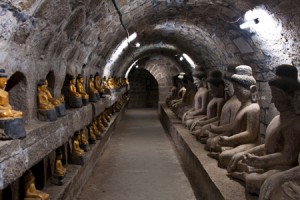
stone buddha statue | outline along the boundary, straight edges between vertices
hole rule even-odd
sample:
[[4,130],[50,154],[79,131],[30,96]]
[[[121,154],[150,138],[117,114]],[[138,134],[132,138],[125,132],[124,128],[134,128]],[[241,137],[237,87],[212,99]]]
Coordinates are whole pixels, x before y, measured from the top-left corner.
[[268,82],[271,88],[272,98],[271,103],[272,101],[280,114],[274,117],[268,126],[266,132],[266,136],[265,143],[237,154],[232,157],[227,169],[231,176],[246,182],[246,188],[248,192],[259,194],[260,188],[266,178],[281,171],[295,167],[298,163],[298,157],[300,150],[300,123],[299,125],[300,116],[296,114],[293,103],[294,103],[294,92],[300,89],[300,85],[297,79],[298,73],[296,67],[289,65],[281,65],[276,68],[276,76]]
[[7,91],[5,91],[5,89],[7,82],[7,76],[4,69],[0,69],[0,140],[13,139],[17,139],[21,138],[26,137],[26,133],[22,116],[24,114],[20,111],[13,110],[12,107],[9,102],[9,95]]
[[207,90],[206,80],[207,76],[205,72],[200,70],[196,71],[194,71],[193,74],[194,83],[197,87],[198,89],[194,97],[194,105],[192,108],[185,112],[182,118],[183,123],[190,128],[191,124],[195,118],[199,118],[201,116],[205,116],[206,114],[206,110],[208,103],[208,88]]
[[76,87],[77,91],[81,96],[83,104],[84,105],[86,105],[89,99],[89,95],[86,92],[84,86],[84,80],[81,74],[80,73],[77,77],[76,83]]
[[235,74],[231,78],[233,85],[235,94],[238,99],[241,103],[240,109],[236,115],[234,122],[233,128],[232,135],[228,136],[216,136],[220,138],[218,144],[214,149],[210,149],[212,152],[208,154],[210,156],[219,160],[219,166],[223,167],[227,167],[230,160],[234,154],[245,151],[259,144],[260,143],[259,132],[259,124],[260,108],[257,102],[256,93],[256,81],[252,75],[252,71],[251,67],[244,65],[240,65],[235,68]]
[[93,75],[90,75],[88,83],[88,87],[89,101],[92,102],[97,102],[100,98],[99,92],[98,91],[95,87]]
[[[197,135],[204,125],[212,123],[219,121],[220,116],[221,114],[221,110],[225,102],[224,95],[224,82],[222,73],[218,70],[215,70],[210,72],[208,79],[206,80],[208,84],[208,90],[212,97],[213,97],[209,102],[207,105],[206,110],[206,115],[201,115],[195,119],[189,120],[186,123],[187,127],[192,131],[193,131],[192,134]],[[195,131],[192,130],[196,129]]]
[[241,104],[240,102],[234,94],[234,91],[232,83],[227,79],[231,79],[230,78],[225,76],[225,92],[228,100],[225,103],[222,109],[219,121],[212,123],[209,124],[202,127],[197,136],[197,140],[198,138],[202,143],[206,143],[205,149],[209,151],[212,149],[216,149],[213,147],[218,146],[219,139],[220,138],[216,136],[231,136],[232,134],[234,122],[237,113],[239,109]]
[[24,181],[25,183],[24,188],[25,196],[24,200],[49,200],[49,194],[48,194],[36,189],[35,184],[35,179],[31,171],[32,170],[30,170],[26,172],[24,176]]
[[70,76],[70,81],[68,97],[69,101],[67,102],[69,102],[69,106],[74,108],[78,108],[82,106],[82,95],[77,91],[76,87],[75,83],[76,85],[76,80],[74,76]]
[[0,69],[0,119],[11,118],[19,118],[23,116],[23,113],[20,111],[13,110],[9,102],[9,93],[4,90],[7,83],[7,76],[4,69]]

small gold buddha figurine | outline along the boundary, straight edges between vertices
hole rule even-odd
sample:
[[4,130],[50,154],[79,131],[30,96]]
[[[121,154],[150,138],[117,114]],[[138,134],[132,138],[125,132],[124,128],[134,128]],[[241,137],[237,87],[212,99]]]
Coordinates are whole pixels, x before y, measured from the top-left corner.
[[101,134],[98,128],[97,127],[97,122],[95,119],[95,122],[94,120],[92,124],[93,128],[94,134],[96,137],[96,139],[100,140],[101,138]]
[[94,77],[94,81],[95,89],[98,90],[99,93],[102,93],[103,92],[101,86],[101,78],[98,72],[97,72]]
[[25,196],[24,200],[30,199],[31,200],[35,199],[38,200],[49,200],[49,197],[50,195],[41,191],[36,189],[35,184],[35,178],[32,173],[30,169],[29,171],[26,172],[24,176],[25,188],[24,187]]
[[48,88],[48,82],[49,81],[45,80],[44,88],[44,92],[45,92],[47,96],[49,101],[55,106],[57,106],[63,103],[64,101],[64,97],[62,96],[58,99],[54,98]]
[[86,153],[89,149],[89,145],[87,144],[89,144],[87,139],[85,130],[83,129],[81,129],[80,132],[80,146]]
[[100,132],[103,133],[105,129],[104,124],[103,126],[101,116],[98,116],[97,121],[97,127]]
[[76,132],[73,139],[72,146],[73,150],[72,148],[72,152],[75,156],[80,157],[82,157],[84,153],[84,150],[80,148],[80,142],[79,144],[80,138],[80,136],[78,132]]
[[92,124],[91,123],[88,127],[89,135],[89,143],[91,144],[95,144],[96,142],[96,135],[94,133],[94,128]]
[[102,86],[101,84],[102,89],[104,92],[104,94],[110,94],[110,89],[108,85],[108,83],[105,75],[102,79]]
[[64,177],[66,173],[66,169],[64,166],[63,168],[62,161],[61,161],[63,157],[61,150],[59,150],[56,152],[55,167],[55,175],[57,175],[59,177]]
[[7,83],[7,76],[4,69],[0,69],[0,118],[19,118],[23,116],[23,114],[22,112],[13,110],[9,102],[9,93],[4,90]]
[[111,77],[109,77],[107,83],[108,81],[108,85],[109,89],[114,89],[115,87],[114,79]]
[[80,95],[81,94],[82,99],[87,101],[89,99],[89,95],[85,92],[84,85],[84,80],[81,74],[80,73],[77,77],[76,86],[77,91]]
[[82,107],[83,102],[82,101],[82,94],[79,93],[76,88],[75,83],[76,85],[76,80],[74,76],[70,76],[70,82],[68,96],[68,104],[70,107],[77,108]]
[[100,98],[99,92],[98,91],[95,87],[93,75],[90,75],[88,83],[88,93],[90,97],[89,96],[89,101],[94,102],[98,101]]
[[38,106],[39,110],[52,110],[56,107],[50,102],[48,94],[46,91],[46,81],[43,79],[38,82]]

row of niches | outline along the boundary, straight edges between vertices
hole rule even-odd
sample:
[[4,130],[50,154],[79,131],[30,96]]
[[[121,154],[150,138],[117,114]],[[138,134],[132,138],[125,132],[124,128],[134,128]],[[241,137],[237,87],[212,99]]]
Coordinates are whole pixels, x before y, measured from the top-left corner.
[[[106,109],[87,126],[75,132],[68,141],[58,148],[53,150],[50,154],[46,155],[41,161],[26,171],[23,175],[8,186],[4,190],[0,191],[0,200],[17,200],[21,199],[28,200],[42,199],[43,200],[52,199],[51,195],[45,191],[51,191],[52,185],[62,186],[65,184],[70,184],[70,179],[75,179],[76,174],[72,170],[72,166],[82,166],[86,165],[86,162],[90,162],[87,158],[89,152],[92,152],[95,145],[105,137],[108,129],[111,125],[111,117],[120,111],[127,100],[127,97],[124,93],[113,105]],[[65,178],[67,176],[69,180],[66,183]],[[97,154],[100,152],[93,152],[93,154]],[[71,176],[67,174],[71,172]]]
[[[57,98],[53,98],[53,90],[55,82],[53,72],[49,72],[46,78],[38,81],[37,86],[37,105],[33,107],[36,108],[37,118],[42,121],[55,121],[57,118],[65,115],[66,109],[79,108],[86,105],[90,102],[96,102],[103,98],[110,95],[113,92],[118,91],[122,88],[128,86],[128,82],[126,78],[109,77],[107,80],[106,77],[101,78],[99,74],[91,75],[88,79],[87,84],[84,83],[84,77],[80,74],[75,77],[67,74],[61,90],[61,96]],[[8,79],[4,69],[0,69],[0,74],[0,139],[17,139],[26,137],[26,134],[23,117],[27,113],[11,108],[15,105],[22,110],[28,110],[23,106],[26,105],[24,97],[26,96],[26,78],[19,72],[17,72]],[[13,98],[9,98],[11,92],[13,94]]]
[[[246,191],[252,194],[260,195],[260,199],[298,199],[300,194],[300,174],[298,157],[300,152],[300,142],[299,138],[300,128],[299,122],[300,118],[299,109],[300,85],[298,81],[298,72],[296,67],[289,65],[283,65],[277,66],[275,76],[268,82],[271,90],[272,100],[279,113],[270,121],[265,134],[265,139],[263,143],[260,136],[260,107],[257,101],[256,81],[252,75],[252,68],[243,64],[234,68],[236,72],[223,74],[217,69],[207,74],[202,67],[198,66],[191,76],[185,74],[174,78],[174,86],[172,95],[165,100],[167,104],[198,142],[204,143],[208,156],[218,161],[218,167],[226,168],[229,176],[234,179],[245,182]],[[284,184],[291,181],[290,185]],[[290,177],[289,181],[285,177]]]

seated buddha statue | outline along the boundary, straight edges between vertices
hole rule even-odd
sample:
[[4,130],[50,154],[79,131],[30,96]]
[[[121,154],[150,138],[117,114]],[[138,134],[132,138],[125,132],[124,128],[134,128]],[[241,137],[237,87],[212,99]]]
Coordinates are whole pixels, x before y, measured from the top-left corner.
[[89,99],[91,102],[95,102],[99,100],[100,98],[99,92],[98,91],[95,87],[93,75],[90,75],[88,83],[88,89]]
[[78,108],[82,106],[82,94],[79,93],[76,88],[76,80],[74,76],[70,76],[70,81],[68,97],[69,101],[68,102],[70,107]]
[[39,110],[51,110],[55,109],[55,107],[52,103],[49,98],[48,92],[46,88],[46,81],[43,79],[41,79],[38,83],[38,106]]
[[108,82],[105,75],[102,79],[102,83],[101,88],[102,86],[102,91],[104,91],[104,94],[110,94],[110,89],[108,85]]
[[187,127],[191,129],[192,132],[195,127],[194,135],[197,135],[199,130],[201,130],[203,126],[219,121],[221,112],[221,110],[225,102],[224,95],[224,85],[225,85],[224,81],[222,77],[222,73],[218,70],[214,70],[210,72],[209,76],[206,81],[207,81],[208,85],[208,90],[210,94],[213,98],[211,99],[207,105],[206,110],[206,115],[194,118],[193,120],[187,120],[186,123]]
[[97,90],[100,95],[100,97],[104,97],[102,96],[104,92],[101,86],[101,81],[102,81],[100,76],[98,72],[97,72],[94,77],[94,81],[95,89]]
[[59,177],[64,177],[66,173],[66,169],[64,166],[63,168],[62,161],[63,156],[61,151],[60,150],[56,152],[55,167],[54,173]]
[[86,151],[88,150],[88,141],[86,137],[86,134],[84,129],[81,129],[80,132],[80,145],[82,149],[83,147],[84,151]]
[[76,132],[73,139],[72,144],[72,154],[78,157],[82,157],[84,154],[84,150],[80,148],[80,136],[78,132]]
[[110,77],[109,77],[107,81],[109,89],[115,89],[116,87],[114,78]]
[[88,101],[89,97],[89,96],[85,91],[84,84],[84,80],[81,74],[80,73],[77,77],[76,84],[76,88],[78,93],[81,94],[81,95],[84,105],[86,105]]
[[97,120],[93,121],[92,125],[93,127],[94,134],[96,137],[96,139],[101,139],[101,137],[102,137],[100,132],[97,127],[97,121],[95,121]]
[[9,93],[4,90],[7,83],[7,76],[4,69],[0,69],[0,119],[11,118],[19,118],[23,116],[23,114],[22,112],[13,110],[9,102]]
[[48,97],[48,100],[55,106],[57,106],[63,103],[64,101],[64,97],[62,96],[58,99],[54,98],[48,88],[48,82],[49,81],[45,80],[44,90]]
[[25,183],[24,188],[25,196],[24,200],[30,199],[31,200],[35,199],[38,200],[49,200],[49,197],[50,195],[41,191],[36,189],[35,184],[35,179],[31,171],[32,170],[30,170],[26,172],[24,176],[24,181]]
[[97,127],[98,129],[101,133],[104,132],[105,128],[103,124],[102,125],[102,121],[101,116],[98,116],[97,119]]
[[96,143],[96,139],[97,139],[95,134],[94,133],[94,128],[92,124],[91,123],[88,127],[89,139],[89,143],[91,144],[95,144]]
[[246,150],[258,145],[260,141],[259,134],[259,124],[260,108],[257,102],[256,93],[256,81],[252,75],[252,71],[251,67],[244,65],[240,65],[235,68],[235,74],[231,78],[233,85],[235,94],[238,99],[241,103],[240,109],[236,115],[234,122],[233,128],[232,135],[228,136],[217,136],[219,141],[217,146],[213,149],[210,149],[212,152],[208,154],[210,156],[219,160],[219,166],[226,168],[229,162],[233,155],[240,152],[246,151]]
[[272,175],[276,175],[278,172],[288,170],[298,165],[298,158],[300,150],[300,116],[296,114],[294,99],[295,91],[300,90],[300,85],[298,82],[298,72],[295,66],[287,65],[281,65],[276,68],[276,76],[268,82],[271,89],[272,98],[271,100],[279,112],[279,114],[272,119],[266,130],[266,134],[265,143],[234,155],[230,161],[227,169],[231,177],[236,178],[245,182],[247,191],[251,193],[259,194],[261,186],[268,177]]

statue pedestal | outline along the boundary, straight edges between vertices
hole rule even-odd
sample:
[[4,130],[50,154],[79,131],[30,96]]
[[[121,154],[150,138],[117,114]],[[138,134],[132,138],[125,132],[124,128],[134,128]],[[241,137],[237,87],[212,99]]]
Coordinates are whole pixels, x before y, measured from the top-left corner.
[[57,116],[60,117],[65,116],[66,115],[65,111],[66,113],[65,103],[64,105],[63,103],[55,107],[56,113],[57,111]]
[[42,121],[53,121],[57,120],[57,114],[55,109],[51,110],[38,110],[38,119]]
[[86,106],[89,100],[87,99],[82,99],[82,105],[85,106]]
[[70,96],[69,101],[69,106],[73,108],[78,108],[82,107],[82,99],[80,98],[71,98]]
[[17,139],[26,137],[26,133],[24,125],[23,118],[14,118],[12,119],[0,119],[0,128],[4,130],[4,133],[7,138],[2,138],[5,139]]
[[59,185],[60,186],[64,184],[64,177],[55,175],[54,174],[51,178],[50,182],[55,185]]
[[100,94],[96,93],[94,94],[89,94],[89,102],[97,102],[100,98],[100,96],[98,98],[97,94],[99,95]]
[[84,150],[86,152],[90,150],[89,145],[87,144],[85,145],[80,145],[80,148]]
[[71,157],[70,165],[71,164],[80,165],[84,165],[84,160],[85,162],[84,156],[80,156],[80,157],[76,155],[72,154]]

